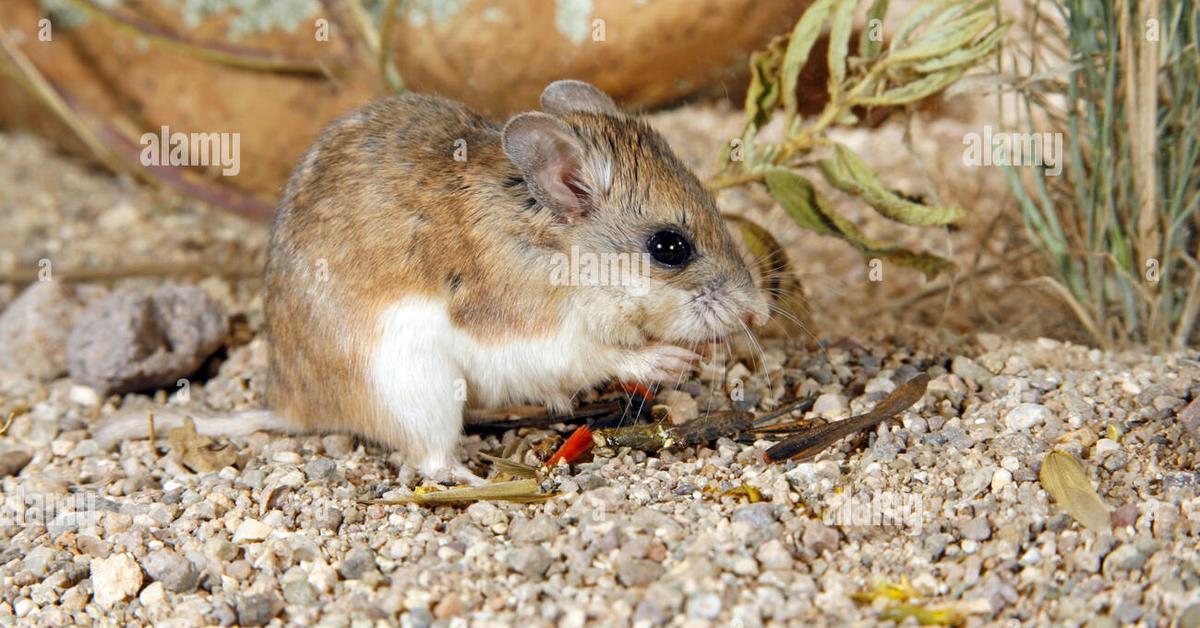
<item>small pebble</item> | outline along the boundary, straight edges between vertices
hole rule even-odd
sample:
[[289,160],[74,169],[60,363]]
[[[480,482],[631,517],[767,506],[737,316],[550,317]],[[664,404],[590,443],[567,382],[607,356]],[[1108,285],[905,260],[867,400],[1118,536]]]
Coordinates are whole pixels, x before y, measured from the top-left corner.
[[1027,403],[1022,403],[1010,410],[1005,416],[1005,423],[1008,429],[1012,431],[1028,430],[1033,427],[1044,424],[1052,418],[1052,414],[1049,409],[1039,404]]

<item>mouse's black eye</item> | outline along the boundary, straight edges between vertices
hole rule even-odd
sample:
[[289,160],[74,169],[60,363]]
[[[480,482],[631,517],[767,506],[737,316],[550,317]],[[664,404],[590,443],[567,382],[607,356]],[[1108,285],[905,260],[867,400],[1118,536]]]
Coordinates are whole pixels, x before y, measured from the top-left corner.
[[653,259],[661,264],[671,267],[679,267],[684,265],[691,259],[693,251],[690,242],[680,233],[674,230],[667,229],[656,232],[649,239],[647,243],[647,249]]

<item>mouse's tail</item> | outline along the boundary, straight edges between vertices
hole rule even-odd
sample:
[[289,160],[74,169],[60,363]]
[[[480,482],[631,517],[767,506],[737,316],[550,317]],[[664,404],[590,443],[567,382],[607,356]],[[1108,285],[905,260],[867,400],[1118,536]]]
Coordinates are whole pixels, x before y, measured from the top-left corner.
[[297,432],[296,428],[283,418],[271,411],[262,409],[217,413],[164,406],[160,407],[121,410],[103,419],[99,425],[92,430],[94,439],[103,447],[108,447],[125,440],[147,439],[149,435],[152,415],[154,429],[157,436],[165,436],[168,431],[183,425],[186,418],[192,418],[197,432],[204,435],[233,437],[248,435],[258,431]]

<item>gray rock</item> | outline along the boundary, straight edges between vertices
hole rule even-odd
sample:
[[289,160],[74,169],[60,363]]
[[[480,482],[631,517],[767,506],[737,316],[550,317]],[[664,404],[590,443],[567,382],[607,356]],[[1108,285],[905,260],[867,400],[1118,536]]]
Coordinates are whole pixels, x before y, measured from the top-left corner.
[[238,618],[236,610],[232,604],[222,600],[214,603],[212,610],[210,611],[211,623],[220,626],[232,626],[238,623]]
[[422,607],[417,607],[405,614],[402,619],[401,625],[413,628],[428,628],[434,624],[434,618],[432,613],[428,608]]
[[1147,557],[1134,546],[1129,544],[1118,547],[1114,550],[1104,559],[1103,566],[1104,573],[1110,573],[1115,570],[1130,571],[1139,570],[1146,563]]
[[52,548],[45,546],[39,546],[29,551],[24,557],[21,562],[22,568],[39,577],[45,576],[48,572],[49,565],[55,559],[55,553]]
[[71,378],[95,388],[101,394],[136,391],[174,385],[178,379],[190,375],[226,341],[228,326],[222,307],[199,287],[167,283],[149,296],[130,290],[118,291],[95,303],[80,315],[80,321],[68,335],[66,351]]
[[341,525],[343,521],[343,515],[341,511],[332,507],[327,507],[319,510],[314,517],[313,524],[317,529],[326,529],[336,531]]
[[285,600],[290,604],[305,606],[313,605],[317,599],[317,593],[314,587],[308,581],[301,579],[288,582],[283,585],[283,595]]
[[321,482],[333,480],[337,477],[337,463],[331,459],[327,458],[317,458],[304,465],[304,473],[309,481],[314,481]]
[[595,489],[602,488],[608,485],[608,480],[594,473],[583,473],[574,478],[579,487],[581,492],[589,491]]
[[261,593],[240,598],[237,603],[237,622],[244,626],[263,626],[270,622],[281,609],[281,602],[273,593]]
[[993,377],[992,373],[971,359],[964,356],[957,356],[952,360],[951,367],[951,372],[963,379],[968,381],[972,381],[980,385],[981,388],[986,387],[991,381]]
[[835,529],[828,526],[819,520],[810,520],[806,525],[801,539],[804,546],[811,549],[818,554],[824,551],[835,551],[839,544],[839,538],[838,533]]
[[964,451],[973,447],[976,440],[963,429],[959,427],[945,427],[937,433],[944,439],[946,443],[955,448]]
[[687,601],[686,606],[686,613],[689,618],[712,620],[716,619],[719,615],[722,607],[722,603],[720,597],[713,593],[698,593],[690,596]]
[[1109,616],[1094,616],[1089,618],[1086,624],[1086,628],[1118,628],[1120,624],[1116,620]]
[[10,449],[0,454],[0,478],[16,475],[31,461],[32,457],[30,453],[23,449]]
[[331,434],[322,437],[322,445],[327,455],[334,458],[338,458],[347,456],[353,452],[353,438],[345,434]]
[[510,524],[509,535],[515,544],[536,544],[546,542],[554,538],[559,534],[560,528],[559,524],[547,515],[538,513],[532,520],[522,517],[515,517]]
[[755,557],[764,568],[770,570],[777,570],[784,571],[792,568],[794,561],[789,549],[778,539],[772,539],[758,548],[755,553]]
[[371,549],[363,547],[357,547],[349,551],[344,558],[342,565],[339,569],[339,573],[346,579],[356,579],[369,572],[377,569],[374,552]]
[[1042,405],[1030,403],[1021,403],[1007,412],[1004,419],[1007,428],[1012,431],[1027,430],[1035,426],[1043,424],[1053,419],[1051,411]]
[[923,544],[926,551],[930,553],[930,562],[936,562],[941,559],[945,552],[946,546],[954,539],[949,534],[943,533],[936,533],[928,536],[924,539]]
[[1122,527],[1134,525],[1138,516],[1138,509],[1136,504],[1132,503],[1126,503],[1112,511],[1111,517],[1112,523],[1114,527]]
[[1103,459],[1102,466],[1110,472],[1115,472],[1125,467],[1128,463],[1129,459],[1129,454],[1123,449],[1111,453]]
[[507,566],[512,570],[530,578],[538,578],[544,575],[553,559],[547,550],[540,546],[526,546],[515,550],[508,555]]
[[1138,604],[1126,601],[1123,601],[1114,607],[1112,613],[1115,618],[1119,621],[1121,625],[1133,625],[1145,614],[1145,609]]
[[1200,602],[1192,604],[1184,609],[1180,615],[1177,624],[1179,628],[1200,628]]
[[654,597],[648,595],[641,600],[636,609],[633,616],[633,621],[639,625],[651,625],[655,626],[665,624],[667,620],[667,614],[660,601]]
[[618,564],[617,573],[618,580],[626,587],[639,587],[644,586],[656,580],[664,574],[665,570],[661,565],[650,560],[640,559],[633,559],[629,560],[623,560]]
[[219,562],[229,562],[237,558],[238,550],[237,546],[230,542],[218,537],[213,537],[206,542],[204,548],[204,555],[210,559]]
[[195,589],[199,576],[199,571],[192,563],[172,550],[164,548],[147,554],[141,561],[141,565],[146,574],[153,580],[161,582],[164,587],[175,592],[188,592]]
[[761,396],[757,388],[749,385],[743,392],[743,394],[731,400],[731,404],[734,410],[744,412],[748,412],[754,410],[758,405],[761,400]]
[[991,537],[991,529],[986,517],[981,516],[970,520],[963,525],[960,529],[963,538],[978,541],[984,541]]
[[776,520],[775,510],[772,504],[768,503],[758,503],[754,504],[749,504],[738,507],[731,516],[731,523],[744,523],[756,529],[769,528]]
[[68,362],[66,349],[67,337],[88,304],[102,297],[106,291],[99,287],[70,285],[55,281],[40,281],[31,285],[0,314],[0,369],[17,371],[39,380],[49,380],[62,376],[67,372]]

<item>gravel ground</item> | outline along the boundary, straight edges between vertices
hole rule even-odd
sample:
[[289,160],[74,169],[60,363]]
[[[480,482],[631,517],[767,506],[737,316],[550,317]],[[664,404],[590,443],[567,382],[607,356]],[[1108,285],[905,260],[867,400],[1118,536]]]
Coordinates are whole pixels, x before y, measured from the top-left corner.
[[[256,335],[262,315],[255,281],[206,276],[207,265],[260,261],[266,228],[186,204],[171,204],[56,157],[30,138],[0,135],[0,231],[17,237],[0,242],[0,272],[46,259],[65,269],[135,258],[198,264],[195,280],[234,324],[224,349],[183,385],[152,394],[104,395],[59,374],[36,379],[23,368],[38,360],[42,376],[62,368],[33,355],[0,364],[0,417],[27,406],[0,440],[0,623],[40,625],[429,624],[645,625],[873,624],[885,619],[1080,625],[1200,625],[1200,479],[1195,472],[1200,433],[1189,432],[1177,415],[1200,394],[1200,353],[1110,353],[1054,340],[880,324],[854,334],[837,320],[871,315],[876,299],[913,290],[911,276],[890,280],[849,311],[853,297],[809,285],[825,342],[820,350],[801,350],[779,338],[766,338],[763,355],[735,346],[733,363],[708,365],[677,391],[659,396],[679,417],[727,408],[733,382],[744,382],[740,407],[770,408],[793,396],[819,395],[807,418],[836,419],[867,410],[899,383],[921,371],[933,378],[925,398],[894,422],[840,443],[811,461],[768,465],[761,456],[767,443],[721,440],[709,447],[661,453],[609,452],[550,474],[541,485],[558,496],[534,504],[491,503],[431,508],[368,503],[410,494],[421,482],[389,452],[341,435],[258,435],[232,441],[231,463],[211,473],[191,473],[166,435],[104,449],[91,437],[98,420],[120,408],[172,406],[223,411],[255,406],[262,396],[265,345]],[[1055,449],[1073,454],[1113,515],[1110,530],[1086,530],[1049,497],[1038,479],[1042,458]],[[569,427],[468,435],[464,449],[476,472],[489,472],[479,454],[512,455],[528,462]],[[838,243],[800,237],[788,244],[830,282],[862,273],[861,262]],[[677,112],[656,118],[664,126],[728,124],[728,115],[702,108],[690,122]],[[155,289],[162,280],[116,281],[117,288]],[[17,284],[0,284],[0,308],[21,293]],[[761,212],[751,196],[724,200]]]
[[[791,355],[768,345],[766,359],[775,393],[822,394],[810,415],[833,419],[865,410],[904,379],[921,370],[934,376],[925,398],[898,422],[844,442],[809,462],[768,465],[761,460],[762,443],[717,442],[713,447],[650,455],[623,451],[555,471],[542,485],[559,496],[538,504],[478,503],[465,507],[380,506],[366,501],[407,495],[419,480],[394,456],[341,435],[290,437],[262,434],[234,441],[237,462],[214,473],[190,474],[164,439],[131,441],[104,452],[87,430],[121,398],[103,399],[64,379],[46,388],[14,377],[0,378],[5,402],[30,401],[33,411],[17,418],[4,442],[6,517],[0,528],[0,621],[60,625],[99,623],[364,625],[396,621],[415,626],[464,618],[473,622],[581,625],[588,621],[679,625],[872,622],[899,608],[895,601],[855,601],[880,585],[911,586],[918,607],[955,613],[973,624],[1004,621],[1101,625],[1164,625],[1185,612],[1200,613],[1196,539],[1200,523],[1195,434],[1186,434],[1175,413],[1200,392],[1200,355],[1107,354],[1050,340],[1013,342],[987,335],[974,339],[975,357],[845,342],[811,354]],[[1111,531],[1086,531],[1050,499],[1037,480],[1042,456],[1055,447],[1076,455],[1114,515]],[[238,350],[209,383],[193,386],[192,404],[228,407],[256,397],[262,348],[257,341]],[[503,435],[468,436],[466,451],[500,454],[554,435],[553,430],[512,430]],[[717,369],[706,369],[684,389],[704,401]],[[749,377],[748,396],[773,404],[762,374]],[[746,486],[762,494],[757,503],[737,488]],[[676,409],[688,407],[678,393],[667,398]],[[23,466],[12,452],[32,454]]]

